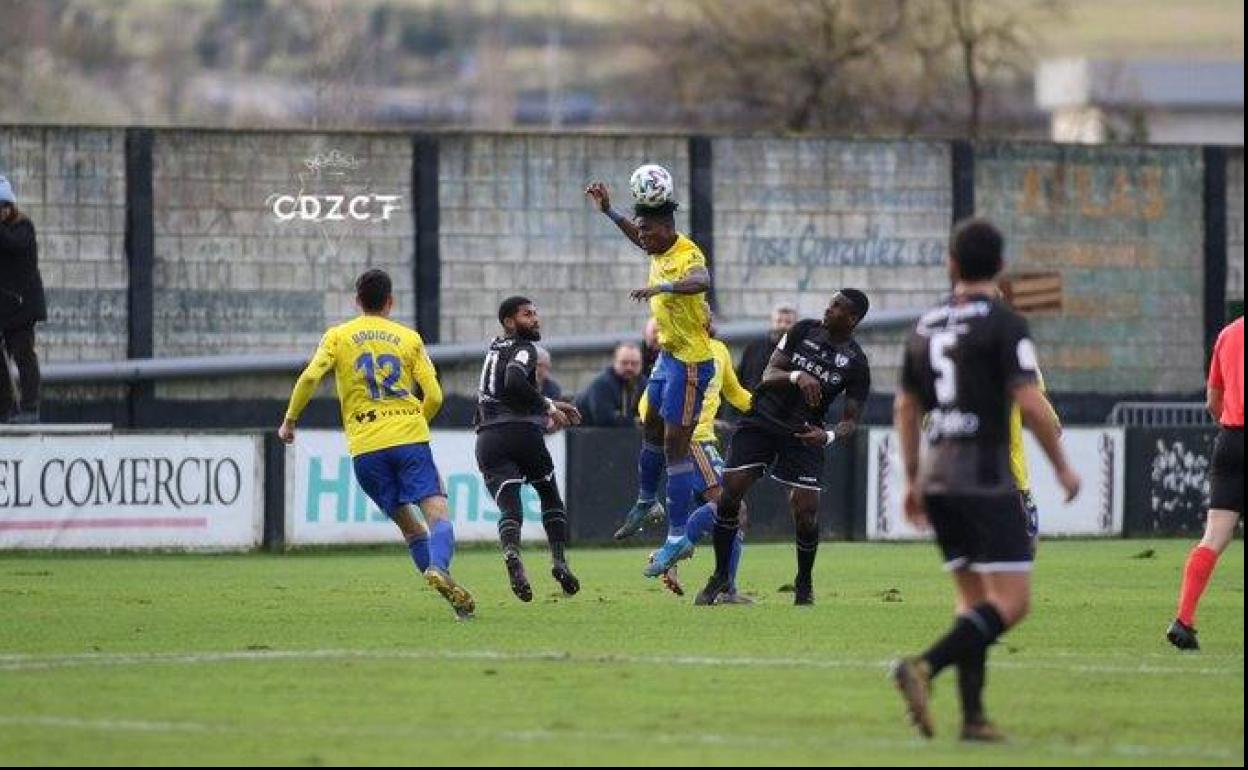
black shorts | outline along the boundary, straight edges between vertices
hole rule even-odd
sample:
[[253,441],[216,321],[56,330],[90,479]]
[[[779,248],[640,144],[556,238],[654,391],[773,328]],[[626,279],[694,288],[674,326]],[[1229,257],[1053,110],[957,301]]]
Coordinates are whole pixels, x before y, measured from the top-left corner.
[[1230,428],[1222,427],[1215,440],[1210,473],[1210,508],[1233,511],[1243,515],[1244,458],[1244,433],[1242,428]]
[[784,484],[797,488],[821,491],[824,460],[823,447],[808,447],[793,437],[758,426],[746,423],[741,425],[732,438],[725,473],[740,470],[771,467],[771,477]]
[[479,430],[476,442],[476,459],[487,488],[492,496],[497,498],[499,490],[507,483],[531,483],[545,479],[553,479],[554,465],[544,441],[544,431],[534,424],[514,422],[493,425]]
[[927,495],[924,502],[948,571],[967,569],[976,572],[1027,572],[1032,568],[1033,554],[1025,516],[1020,515],[1019,497],[1016,492],[999,495],[957,495],[949,494]]

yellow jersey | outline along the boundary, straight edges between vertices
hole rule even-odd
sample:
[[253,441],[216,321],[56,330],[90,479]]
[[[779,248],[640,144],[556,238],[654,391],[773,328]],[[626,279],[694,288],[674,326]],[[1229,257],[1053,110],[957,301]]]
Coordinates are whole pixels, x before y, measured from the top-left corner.
[[[706,327],[709,319],[704,293],[690,294],[660,293],[650,298],[651,312],[657,322],[660,347],[684,363],[699,363],[712,359],[710,337]],[[706,260],[697,245],[684,235],[678,234],[675,242],[666,253],[651,256],[648,286],[652,287],[668,282],[676,282],[685,278],[692,269],[706,267]]]
[[[324,376],[333,370],[349,452],[353,456],[404,444],[428,442],[430,438],[429,422],[440,409],[443,398],[434,368],[419,333],[405,326],[378,315],[363,315],[326,331],[313,357],[301,375],[292,393],[286,416],[290,420],[297,420]],[[416,396],[417,385],[423,397]]]
[[[712,338],[710,342],[714,363],[714,373],[707,387],[700,417],[692,439],[698,443],[716,442],[715,421],[721,401],[721,396],[741,412],[748,411],[752,403],[752,394],[741,385],[736,375],[729,350],[722,341]],[[644,422],[649,406],[647,397],[644,393],[638,407],[640,417]]]
[[[1021,408],[1015,403],[1011,408],[1009,424],[1009,456],[1011,471],[1019,491],[1030,491],[1030,486],[1029,474],[1023,440],[1023,430]],[[1044,378],[1037,368],[1037,383],[1041,392],[1045,392]]]

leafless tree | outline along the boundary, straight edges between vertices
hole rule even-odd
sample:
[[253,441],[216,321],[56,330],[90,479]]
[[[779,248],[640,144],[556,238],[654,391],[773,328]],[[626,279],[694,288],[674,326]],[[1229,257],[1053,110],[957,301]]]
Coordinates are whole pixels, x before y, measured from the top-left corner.
[[1017,90],[1029,74],[1035,42],[1030,31],[1041,14],[1058,12],[1062,0],[791,0],[695,0],[686,16],[674,18],[665,37],[660,32],[653,50],[672,53],[674,60],[657,59],[659,69],[670,74],[676,100],[688,106],[686,117],[709,116],[743,122],[746,126],[793,131],[893,131],[904,133],[959,130],[973,137],[981,133],[991,90],[1004,84]]
[[869,66],[904,29],[906,0],[799,0],[790,3],[771,0],[695,0],[687,18],[674,20],[670,37],[657,43],[673,58],[660,66],[674,77],[686,103],[714,109],[716,105],[732,110],[749,123],[769,124],[791,131],[831,129],[856,111],[853,105],[861,79],[851,76],[851,69]]
[[1030,75],[1035,41],[1031,31],[1038,15],[1059,13],[1062,5],[1056,0],[1030,0],[1026,2],[989,2],[985,0],[945,0],[949,25],[953,32],[967,104],[965,132],[972,138],[979,136],[983,126],[986,92],[989,82],[998,77],[1024,78]]

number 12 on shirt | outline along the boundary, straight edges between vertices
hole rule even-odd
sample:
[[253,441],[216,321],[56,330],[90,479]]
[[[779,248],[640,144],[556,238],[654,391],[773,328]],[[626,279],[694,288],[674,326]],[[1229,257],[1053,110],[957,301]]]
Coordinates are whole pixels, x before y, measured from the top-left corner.
[[[401,361],[397,356],[390,354],[382,354],[375,358],[369,351],[360,355],[354,363],[355,370],[363,372],[365,382],[369,390],[370,396],[373,400],[380,400],[386,398],[404,397],[408,394],[405,389],[396,387],[402,372]],[[383,375],[380,383],[377,378],[379,374]]]

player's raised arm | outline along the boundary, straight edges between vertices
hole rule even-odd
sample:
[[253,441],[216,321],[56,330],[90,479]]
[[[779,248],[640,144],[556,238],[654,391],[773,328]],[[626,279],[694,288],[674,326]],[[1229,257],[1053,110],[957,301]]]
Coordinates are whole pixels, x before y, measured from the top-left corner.
[[611,207],[609,190],[604,182],[594,180],[586,189],[585,193],[604,215],[610,218],[627,238],[639,248],[643,248],[638,232],[638,228],[631,218]]
[[300,375],[292,392],[284,419],[277,433],[283,442],[289,444],[293,442],[295,426],[299,417],[314,394],[321,380],[334,367],[335,361],[334,352],[335,342],[332,330],[325,333],[314,355]]

